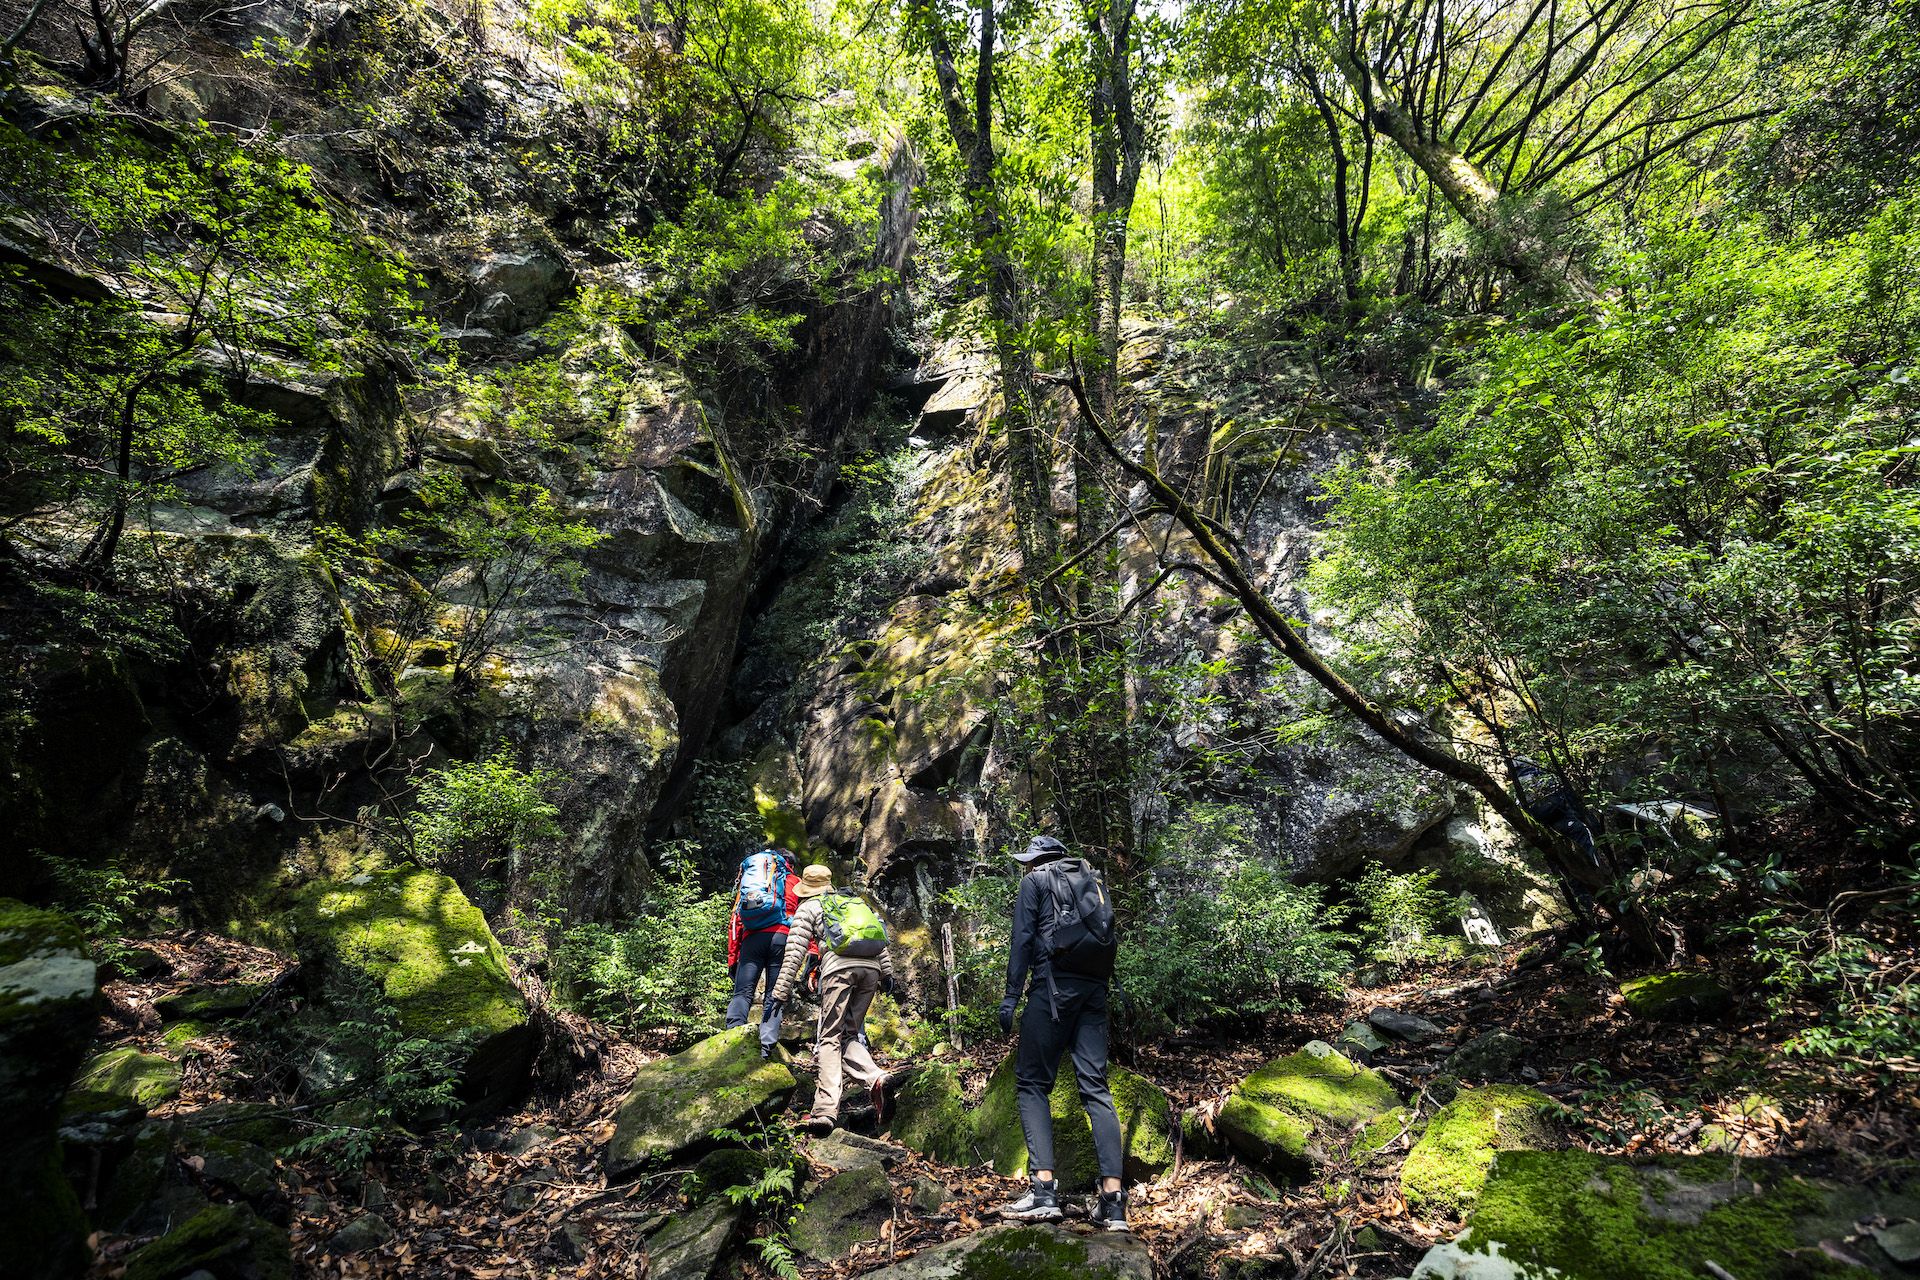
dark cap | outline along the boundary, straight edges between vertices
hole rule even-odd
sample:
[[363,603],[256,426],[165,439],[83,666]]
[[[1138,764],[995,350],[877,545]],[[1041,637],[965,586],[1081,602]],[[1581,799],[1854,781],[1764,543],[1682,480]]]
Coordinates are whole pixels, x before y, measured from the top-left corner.
[[1068,856],[1069,851],[1062,843],[1053,837],[1042,835],[1033,838],[1023,852],[1017,852],[1012,855],[1016,860],[1024,864],[1031,863],[1044,858]]

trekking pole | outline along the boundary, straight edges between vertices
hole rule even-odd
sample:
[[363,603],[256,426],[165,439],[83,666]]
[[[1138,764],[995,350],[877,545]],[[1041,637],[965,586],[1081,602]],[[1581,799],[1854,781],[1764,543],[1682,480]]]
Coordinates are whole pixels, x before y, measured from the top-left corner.
[[946,990],[950,1039],[957,1053],[963,1047],[958,1028],[958,1011],[957,978],[955,970],[955,956],[951,923],[942,923],[942,955],[946,976]]

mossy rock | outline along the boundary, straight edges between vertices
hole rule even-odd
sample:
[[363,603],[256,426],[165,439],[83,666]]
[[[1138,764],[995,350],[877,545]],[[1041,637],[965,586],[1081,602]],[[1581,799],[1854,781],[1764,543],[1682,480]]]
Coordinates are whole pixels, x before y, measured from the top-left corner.
[[197,1271],[209,1272],[218,1280],[292,1280],[291,1245],[286,1231],[258,1218],[246,1205],[211,1205],[155,1241],[129,1254],[123,1280],[179,1280]]
[[1712,974],[1704,971],[1677,970],[1621,982],[1620,989],[1630,1013],[1637,1018],[1659,1021],[1689,1021],[1718,1016],[1733,1007],[1732,997],[1723,984]]
[[974,1123],[966,1111],[963,1091],[954,1065],[937,1061],[915,1072],[899,1089],[888,1130],[889,1136],[904,1146],[944,1163],[959,1165],[973,1164]]
[[1440,1214],[1459,1218],[1477,1201],[1497,1150],[1555,1150],[1565,1145],[1562,1133],[1539,1109],[1552,1100],[1534,1089],[1497,1084],[1461,1092],[1430,1119],[1422,1136],[1407,1157],[1401,1169],[1400,1183],[1408,1204],[1425,1216]]
[[177,1097],[180,1091],[181,1070],[177,1061],[166,1056],[145,1054],[132,1047],[124,1047],[96,1056],[83,1066],[75,1079],[75,1087],[114,1094],[136,1101],[150,1108]]
[[898,1053],[906,1047],[908,1040],[908,1029],[897,1001],[889,995],[879,995],[873,1000],[864,1023],[870,1049],[884,1053]]
[[1495,1030],[1475,1037],[1450,1056],[1445,1063],[1446,1072],[1455,1076],[1484,1079],[1508,1075],[1514,1062],[1524,1054],[1527,1046],[1517,1037],[1505,1031]]
[[190,1129],[272,1149],[283,1145],[296,1135],[293,1114],[287,1108],[265,1103],[224,1102],[212,1104],[184,1115],[180,1119]]
[[0,1208],[0,1271],[23,1280],[72,1280],[85,1274],[92,1255],[87,1243],[90,1229],[74,1188],[66,1176],[60,1147],[50,1142],[43,1145],[40,1165],[12,1182],[8,1189],[15,1199]]
[[724,1148],[709,1153],[695,1165],[691,1203],[700,1204],[719,1196],[732,1187],[756,1185],[767,1172],[769,1163],[764,1154],[743,1148]]
[[220,984],[194,987],[156,1001],[154,1007],[165,1020],[191,1020],[206,1022],[244,1015],[269,989],[262,984]]
[[892,1190],[885,1171],[878,1163],[846,1169],[809,1191],[793,1222],[790,1235],[794,1248],[822,1262],[843,1256],[857,1243],[878,1238],[881,1224],[892,1218]]
[[219,1033],[216,1024],[195,1020],[184,1020],[167,1024],[162,1033],[162,1041],[171,1050],[185,1050],[195,1042]]
[[[1108,1065],[1107,1082],[1119,1120],[1123,1143],[1123,1178],[1129,1183],[1151,1179],[1171,1167],[1170,1103],[1159,1087],[1117,1065]],[[1100,1177],[1089,1119],[1081,1100],[1071,1058],[1064,1055],[1049,1099],[1055,1151],[1055,1177],[1066,1192],[1092,1190]],[[1028,1153],[1018,1111],[1014,1055],[1009,1055],[992,1075],[974,1117],[974,1148],[1004,1176],[1024,1176],[1028,1171]]]
[[782,1062],[760,1058],[757,1027],[745,1025],[706,1038],[680,1054],[641,1065],[616,1116],[616,1130],[606,1151],[607,1176],[617,1179],[633,1174],[650,1160],[665,1159],[707,1144],[712,1129],[736,1127],[757,1117],[762,1119],[782,1109],[796,1087],[794,1076]]
[[723,1200],[716,1200],[674,1216],[647,1241],[648,1280],[707,1280],[738,1232],[744,1209]]
[[65,1212],[72,1195],[58,1196],[65,1185],[55,1139],[62,1100],[92,1041],[98,995],[97,970],[80,927],[64,916],[0,898],[0,1257],[62,1267],[78,1256],[84,1266],[85,1223],[76,1223],[78,1208]]
[[1719,1156],[1659,1156],[1636,1160],[1573,1151],[1501,1151],[1494,1162],[1465,1235],[1430,1251],[1414,1274],[1427,1280],[1504,1275],[1558,1275],[1567,1280],[1694,1280],[1707,1274],[1707,1262],[1742,1280],[1793,1280],[1813,1276],[1856,1276],[1869,1273],[1834,1261],[1820,1243],[1845,1240],[1844,1249],[1884,1276],[1915,1276],[1887,1253],[1873,1233],[1856,1233],[1854,1222],[1879,1217],[1891,1222],[1920,1217],[1920,1188],[1894,1181],[1847,1186],[1780,1162]]
[[460,1040],[469,1046],[462,1073],[461,1097],[476,1112],[496,1110],[514,1100],[526,1087],[535,1039],[524,997],[509,976],[505,954],[480,913],[449,877],[409,866],[314,885],[300,894],[293,916],[297,945],[323,1001],[342,1011],[353,1011],[369,979],[397,1011],[403,1031],[434,1041]]
[[919,1253],[892,1266],[867,1273],[863,1280],[1152,1280],[1155,1274],[1150,1247],[1140,1236],[1100,1232],[1084,1237],[1059,1226],[1003,1226],[981,1231]]
[[1285,1177],[1302,1181],[1357,1129],[1400,1106],[1399,1096],[1382,1076],[1351,1061],[1322,1041],[1313,1041],[1294,1054],[1267,1063],[1234,1088],[1215,1120],[1215,1131],[1243,1158]]

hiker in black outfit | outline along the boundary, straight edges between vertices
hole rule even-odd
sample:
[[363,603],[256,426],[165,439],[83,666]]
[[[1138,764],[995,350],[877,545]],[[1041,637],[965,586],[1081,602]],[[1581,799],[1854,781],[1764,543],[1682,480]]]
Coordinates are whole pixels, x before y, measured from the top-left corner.
[[1529,815],[1549,828],[1565,836],[1598,868],[1602,866],[1592,832],[1592,819],[1562,778],[1524,756],[1509,760],[1509,768],[1525,809]]
[[[1108,981],[1113,963],[1111,909],[1097,875],[1084,861],[1068,858],[1068,850],[1053,837],[1039,836],[1014,858],[1027,866],[1014,908],[1006,994],[998,1014],[1003,1031],[1011,1032],[1023,982],[1032,978],[1017,1045],[1015,1075],[1019,1111],[1029,1156],[1031,1187],[1025,1196],[999,1209],[1002,1217],[1033,1221],[1060,1220],[1049,1098],[1064,1051],[1071,1053],[1082,1103],[1088,1113],[1101,1176],[1101,1191],[1092,1216],[1094,1225],[1125,1232],[1127,1196],[1121,1181],[1123,1149],[1119,1122],[1106,1081]],[[1082,899],[1104,913],[1106,941],[1065,948],[1059,933],[1062,895],[1078,891],[1092,896]]]

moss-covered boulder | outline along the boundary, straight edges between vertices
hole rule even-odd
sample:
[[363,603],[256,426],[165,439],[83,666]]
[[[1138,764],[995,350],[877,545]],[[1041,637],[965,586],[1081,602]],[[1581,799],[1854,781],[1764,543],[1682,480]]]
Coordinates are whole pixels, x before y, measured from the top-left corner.
[[1423,1216],[1460,1216],[1476,1202],[1497,1150],[1554,1150],[1565,1144],[1558,1127],[1540,1112],[1551,1099],[1529,1088],[1497,1084],[1461,1092],[1430,1119],[1422,1136],[1409,1153],[1401,1169],[1400,1183],[1408,1204]]
[[1713,974],[1702,971],[1676,970],[1622,982],[1620,988],[1630,1013],[1637,1018],[1659,1021],[1690,1021],[1717,1016],[1733,1007],[1732,996]]
[[1370,1123],[1401,1105],[1399,1097],[1383,1076],[1357,1065],[1322,1041],[1313,1041],[1294,1054],[1265,1064],[1235,1087],[1215,1119],[1215,1132],[1242,1157],[1283,1177],[1302,1180],[1358,1127]]
[[85,1269],[87,1225],[65,1179],[55,1137],[63,1096],[92,1039],[98,994],[97,971],[80,928],[65,917],[0,898],[0,1256],[32,1278],[76,1275]]
[[796,1087],[795,1077],[781,1061],[760,1059],[757,1029],[749,1024],[713,1035],[677,1055],[641,1065],[616,1116],[616,1129],[605,1154],[608,1177],[617,1179],[630,1176],[649,1160],[668,1157],[707,1144],[710,1131],[769,1116],[781,1110]]
[[205,1022],[242,1015],[269,990],[263,984],[224,984],[197,986],[156,1001],[154,1007],[165,1020],[191,1020]]
[[286,1231],[260,1219],[246,1205],[219,1205],[208,1207],[128,1257],[123,1280],[179,1280],[199,1272],[209,1273],[217,1280],[292,1280],[291,1246]]
[[647,1240],[648,1280],[708,1280],[738,1231],[744,1210],[721,1198],[676,1215]]
[[888,1130],[889,1136],[908,1148],[947,1164],[964,1165],[973,1163],[974,1122],[967,1113],[958,1073],[951,1063],[935,1062],[913,1073],[899,1088]]
[[96,1056],[85,1064],[75,1078],[75,1088],[113,1094],[136,1101],[150,1108],[177,1097],[180,1091],[181,1070],[178,1062],[166,1056],[145,1054],[132,1047],[124,1047]]
[[687,1192],[691,1204],[701,1204],[720,1196],[731,1187],[756,1185],[767,1172],[769,1163],[765,1155],[759,1152],[742,1148],[722,1148],[709,1153],[696,1163]]
[[302,893],[293,912],[296,942],[312,988],[333,1008],[350,1011],[363,1003],[370,986],[396,1009],[407,1034],[443,1041],[457,1040],[466,1045],[460,1095],[474,1112],[494,1111],[515,1099],[526,1087],[535,1041],[524,998],[509,975],[505,954],[480,913],[450,877],[408,866],[359,874],[345,881],[316,884]]
[[[1122,1130],[1125,1181],[1131,1183],[1155,1177],[1171,1166],[1170,1105],[1165,1094],[1154,1084],[1116,1065],[1108,1066],[1107,1081]],[[1067,1192],[1087,1191],[1098,1185],[1099,1172],[1089,1121],[1080,1097],[1070,1057],[1064,1058],[1049,1098],[1055,1150],[1055,1177]],[[1010,1054],[993,1074],[974,1116],[974,1146],[983,1158],[990,1159],[1000,1174],[1021,1177],[1029,1171],[1028,1155],[1018,1111],[1014,1057]]]
[[1009,1226],[985,1230],[921,1252],[890,1267],[866,1273],[865,1280],[1153,1280],[1154,1268],[1149,1245],[1140,1236],[1100,1232],[1084,1237],[1059,1226]]
[[1460,1077],[1475,1079],[1495,1078],[1507,1075],[1526,1050],[1526,1043],[1504,1030],[1494,1030],[1475,1037],[1450,1056],[1445,1063],[1447,1073]]
[[[1550,1152],[1507,1151],[1497,1155],[1465,1235],[1430,1251],[1413,1273],[1415,1280],[1480,1280],[1496,1276],[1553,1276],[1569,1280],[1693,1280],[1716,1272],[1746,1280],[1797,1280],[1803,1276],[1914,1275],[1886,1250],[1877,1233],[1855,1224],[1920,1218],[1920,1190],[1907,1175],[1868,1185],[1844,1185],[1782,1162],[1719,1156],[1663,1156],[1632,1160],[1573,1150]],[[1829,1248],[1857,1258],[1872,1270],[1840,1264]]]
[[823,1262],[843,1256],[857,1243],[878,1238],[881,1225],[891,1219],[893,1210],[892,1191],[884,1168],[876,1164],[855,1167],[836,1174],[809,1191],[793,1221],[790,1240],[798,1251]]

